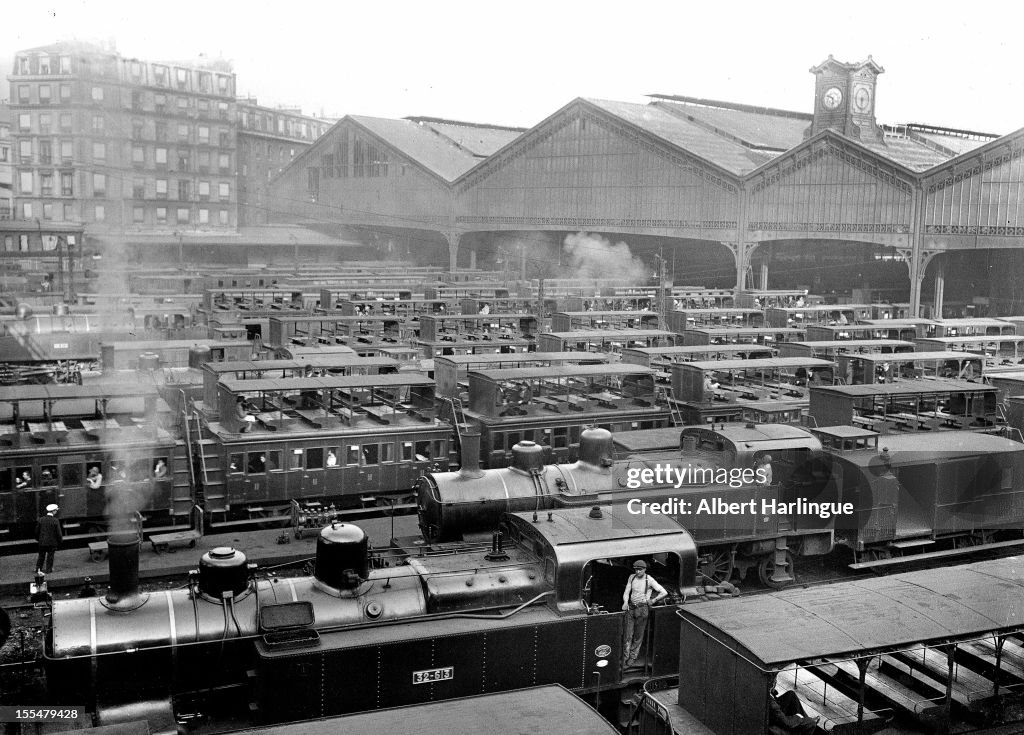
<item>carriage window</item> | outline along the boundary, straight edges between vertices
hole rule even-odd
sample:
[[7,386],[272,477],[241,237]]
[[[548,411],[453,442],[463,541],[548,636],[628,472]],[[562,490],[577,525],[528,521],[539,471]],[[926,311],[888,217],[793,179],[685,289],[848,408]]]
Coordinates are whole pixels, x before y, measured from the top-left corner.
[[360,462],[360,451],[358,445],[349,445],[346,452],[346,465],[358,465]]
[[514,447],[521,440],[521,436],[519,432],[510,432],[507,436],[507,442],[506,446],[510,449]]
[[11,469],[0,470],[0,493],[12,492],[14,489],[14,482]]
[[155,479],[166,479],[169,473],[169,468],[167,462],[167,457],[155,457],[152,464],[152,477]]
[[384,443],[379,446],[381,446],[381,463],[387,463],[394,462],[395,458],[394,443]]
[[554,446],[557,448],[564,448],[568,446],[568,427],[560,427],[555,429],[554,430]]
[[413,457],[413,442],[402,442],[402,454],[401,461],[405,462],[412,461]]
[[[244,454],[231,454],[229,462],[229,473],[239,473],[243,472],[244,458]],[[66,466],[65,470],[69,469]]]
[[128,475],[129,479],[133,481],[141,481],[149,478],[150,476],[152,465],[149,459],[139,459],[131,462],[129,466]]
[[247,470],[249,474],[258,474],[266,471],[266,455],[262,452],[253,452],[248,454],[248,459]]
[[338,451],[336,447],[330,447],[327,449],[326,464],[326,468],[336,468],[338,465]]
[[574,443],[579,441],[580,437],[581,428],[578,426],[570,426],[569,429],[569,440]]
[[56,465],[45,465],[41,467],[40,474],[40,487],[55,487],[57,484],[57,478],[58,474]]
[[281,450],[274,450],[266,452],[267,462],[267,471],[273,471],[282,469],[281,454]]
[[418,461],[429,461],[430,457],[430,441],[418,441],[415,445],[415,459]]
[[365,465],[376,465],[379,461],[379,445],[375,444],[363,445],[363,456]]
[[[539,444],[546,446],[552,446],[552,429],[543,429],[540,434],[539,439]],[[566,431],[564,428],[562,431]]]
[[433,457],[436,459],[445,457],[447,452],[445,442],[444,440],[435,440],[433,443]]
[[16,470],[16,478],[15,485],[16,489],[31,489],[35,486],[33,470],[29,465],[24,467],[18,467]]
[[306,450],[306,469],[322,469],[324,466],[324,450],[321,448],[310,448]]
[[289,455],[289,463],[288,470],[297,470],[303,468],[303,460],[304,450],[300,449],[293,449]]

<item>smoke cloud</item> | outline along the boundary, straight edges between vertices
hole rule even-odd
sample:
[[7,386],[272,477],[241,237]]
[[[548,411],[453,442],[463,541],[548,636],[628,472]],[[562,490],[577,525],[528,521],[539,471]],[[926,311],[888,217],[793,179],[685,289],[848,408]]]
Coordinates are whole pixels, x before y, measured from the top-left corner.
[[633,255],[628,245],[621,241],[614,244],[603,236],[580,232],[566,236],[563,245],[563,277],[586,279],[620,279],[632,285],[642,285],[648,276],[648,269],[640,258]]

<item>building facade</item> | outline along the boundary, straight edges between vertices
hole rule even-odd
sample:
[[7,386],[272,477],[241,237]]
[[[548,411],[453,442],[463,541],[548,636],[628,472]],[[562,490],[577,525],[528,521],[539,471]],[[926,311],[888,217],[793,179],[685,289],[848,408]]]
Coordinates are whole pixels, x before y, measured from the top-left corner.
[[9,106],[5,104],[0,104],[0,221],[10,220],[12,218],[13,198],[12,184],[13,180],[11,157],[10,116]]
[[325,119],[304,115],[297,109],[260,106],[255,98],[238,99],[238,221],[241,226],[261,225],[273,221],[273,211],[269,197],[270,181],[329,128],[332,122]]
[[13,170],[13,213],[15,219],[83,223],[91,234],[203,230],[233,231],[237,225],[237,154],[235,76],[227,62],[213,60],[197,64],[161,63],[124,58],[114,50],[79,42],[63,42],[16,53],[10,84]]

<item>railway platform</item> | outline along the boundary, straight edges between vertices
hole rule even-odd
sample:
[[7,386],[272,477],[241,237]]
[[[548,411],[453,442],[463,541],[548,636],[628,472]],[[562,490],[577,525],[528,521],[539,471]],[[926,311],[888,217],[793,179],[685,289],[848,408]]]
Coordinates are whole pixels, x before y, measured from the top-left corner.
[[[155,550],[147,533],[139,554],[139,580],[181,576],[183,583],[188,571],[197,568],[202,555],[213,548],[228,546],[242,551],[250,561],[264,567],[300,562],[314,557],[317,534],[295,539],[290,527],[258,530],[238,530],[199,536],[194,547],[181,546]],[[109,578],[108,563],[87,546],[61,548],[56,555],[54,571],[46,576],[48,590],[55,595],[74,595],[89,577],[94,586],[104,586]],[[33,552],[0,557],[0,594],[6,597],[29,594],[29,585],[34,581],[37,553]],[[416,515],[390,517],[363,519],[353,522],[367,533],[373,548],[387,547],[392,537],[411,536],[418,534]]]

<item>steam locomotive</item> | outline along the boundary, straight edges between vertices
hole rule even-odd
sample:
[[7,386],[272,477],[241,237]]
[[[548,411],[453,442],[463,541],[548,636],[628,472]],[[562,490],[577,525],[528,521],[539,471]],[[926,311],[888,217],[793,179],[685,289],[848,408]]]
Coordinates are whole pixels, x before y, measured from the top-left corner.
[[[416,484],[421,534],[431,541],[454,540],[492,528],[502,512],[537,510],[589,502],[596,498],[626,505],[636,523],[645,523],[660,512],[672,516],[692,534],[701,551],[700,573],[720,582],[756,569],[761,583],[775,587],[793,581],[793,556],[823,556],[839,545],[851,548],[859,562],[887,560],[910,549],[989,544],[1006,535],[1019,537],[1024,518],[1024,445],[1000,436],[970,432],[926,432],[884,436],[854,427],[805,428],[779,424],[727,424],[682,428],[680,450],[645,453],[614,461],[609,432],[597,428],[582,433],[577,463],[545,466],[541,447],[526,441],[514,447],[511,467],[481,471],[471,463],[459,471],[426,473]],[[769,456],[773,482],[758,482],[754,470]]]
[[[679,604],[696,595],[696,549],[691,535],[666,516],[639,530],[616,507],[553,509],[542,517],[529,513],[507,514],[503,519],[504,535],[487,544],[440,545],[410,542],[404,548],[371,552],[365,533],[355,525],[333,524],[319,533],[313,576],[287,579],[258,574],[241,551],[224,547],[205,553],[185,588],[142,594],[138,587],[138,537],[131,533],[110,536],[110,590],[105,597],[54,601],[44,649],[48,685],[55,703],[86,703],[100,725],[148,718],[151,732],[169,732],[192,717],[258,712],[263,722],[284,722],[554,683],[591,697],[623,689],[621,593],[634,559],[645,558]],[[678,670],[678,625],[673,604],[651,609],[649,645],[643,659],[647,675],[668,675]]]

